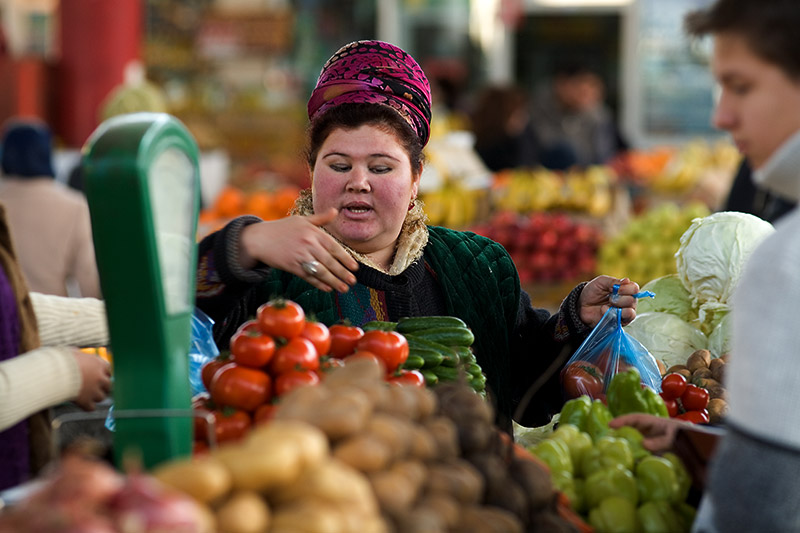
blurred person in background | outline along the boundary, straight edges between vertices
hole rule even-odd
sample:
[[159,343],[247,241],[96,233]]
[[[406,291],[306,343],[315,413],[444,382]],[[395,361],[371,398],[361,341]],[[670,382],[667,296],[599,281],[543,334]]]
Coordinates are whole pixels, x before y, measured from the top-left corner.
[[[732,345],[725,378],[729,406],[725,435],[719,440],[709,466],[706,487],[694,527],[695,532],[800,532],[800,386],[800,333],[796,309],[800,298],[800,211],[795,208],[776,221],[775,232],[765,239],[750,256],[732,299]],[[714,42],[711,69],[722,90],[713,116],[713,125],[728,132],[752,167],[755,186],[795,203],[800,199],[800,40],[796,39],[800,20],[800,6],[796,0],[718,0],[708,8],[688,14],[685,27],[693,36],[711,35]],[[652,437],[656,446],[668,446],[675,432],[675,421],[636,415],[613,423],[630,423]]]
[[[223,348],[240,326],[256,314],[258,307],[278,295],[295,302],[326,326],[346,320],[358,326],[373,320],[395,321],[404,316],[446,315],[460,317],[474,332],[475,357],[487,376],[487,388],[495,402],[498,424],[510,433],[512,417],[530,387],[566,354],[578,345],[611,305],[621,308],[623,324],[635,318],[637,283],[604,275],[578,285],[567,295],[556,314],[532,307],[529,295],[521,289],[519,275],[507,251],[498,243],[472,233],[428,225],[420,202],[416,199],[423,168],[423,149],[430,137],[431,95],[427,78],[417,62],[403,50],[381,41],[358,41],[342,47],[325,63],[308,103],[309,120],[307,161],[313,184],[300,195],[290,217],[268,222],[253,216],[238,217],[199,244],[197,306],[214,319],[214,340]],[[543,425],[563,404],[559,375],[555,371],[517,421],[528,426]],[[619,298],[611,299],[615,283],[619,285]]]
[[567,62],[557,66],[550,84],[536,95],[533,102],[532,124],[543,150],[547,152],[542,163],[549,168],[563,170],[573,165],[586,166],[605,163],[626,147],[610,110],[604,103],[605,89],[602,79],[587,66],[576,62]]
[[62,296],[100,297],[99,277],[95,258],[89,209],[84,195],[56,182],[52,162],[52,132],[44,123],[30,119],[16,119],[5,125],[0,146],[0,166],[2,173],[0,180],[0,199],[5,205],[9,226],[20,266],[30,289],[37,292]]
[[524,168],[532,168],[539,165],[539,144],[532,126],[528,98],[522,89],[516,86],[490,86],[483,89],[479,94],[470,117],[471,128],[475,136],[475,150],[489,169],[494,172],[505,169]]
[[15,256],[3,207],[0,203],[0,491],[15,486],[33,477],[52,459],[53,442],[50,423],[51,413],[49,408],[71,400],[84,410],[93,410],[96,404],[108,396],[111,385],[109,364],[99,357],[67,346],[105,345],[109,340],[103,301],[93,298],[70,298],[29,292]]

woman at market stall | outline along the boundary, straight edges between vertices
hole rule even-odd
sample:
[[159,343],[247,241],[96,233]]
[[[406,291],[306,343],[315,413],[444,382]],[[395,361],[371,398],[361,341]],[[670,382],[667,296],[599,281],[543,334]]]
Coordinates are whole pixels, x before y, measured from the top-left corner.
[[[775,229],[750,256],[733,296],[731,353],[725,376],[729,408],[725,423],[726,432],[717,445],[709,467],[706,488],[694,529],[699,532],[781,532],[800,531],[800,509],[797,504],[800,491],[800,331],[797,314],[800,286],[800,211],[795,208],[775,224]],[[795,0],[719,0],[707,9],[694,12],[687,19],[688,32],[697,36],[711,34],[714,41],[712,69],[721,89],[713,120],[716,127],[728,131],[753,168],[755,185],[795,203],[800,199],[800,41],[796,38],[800,21],[800,7]],[[669,446],[675,433],[674,423],[665,419],[655,420],[641,414],[614,421],[633,425],[643,430],[656,446]]]
[[[568,354],[599,320],[610,305],[621,307],[625,324],[635,318],[637,283],[605,276],[580,284],[567,295],[557,313],[531,307],[529,296],[521,290],[518,274],[508,253],[499,244],[475,234],[426,225],[421,203],[416,199],[423,165],[423,149],[429,138],[431,100],[428,82],[417,62],[403,50],[381,41],[358,41],[342,47],[325,64],[307,105],[310,122],[307,158],[313,186],[301,194],[290,217],[268,223],[250,215],[238,218],[200,242],[196,304],[216,321],[214,334],[219,345],[225,346],[237,327],[255,314],[257,307],[276,295],[298,302],[308,313],[327,325],[346,319],[357,326],[372,320],[395,320],[404,316],[450,315],[462,318],[475,333],[474,351],[487,377],[487,387],[497,403],[498,422],[510,429],[510,419],[527,389],[564,351]],[[545,424],[563,403],[556,371],[517,421],[528,426]],[[613,284],[621,284],[618,298],[611,302]]]
[[85,410],[93,410],[95,404],[108,396],[111,385],[109,363],[96,356],[65,345],[107,344],[108,336],[103,302],[93,298],[70,298],[29,292],[16,259],[6,221],[4,207],[0,206],[0,490],[16,486],[32,477],[51,459],[52,443],[48,408],[72,399]]

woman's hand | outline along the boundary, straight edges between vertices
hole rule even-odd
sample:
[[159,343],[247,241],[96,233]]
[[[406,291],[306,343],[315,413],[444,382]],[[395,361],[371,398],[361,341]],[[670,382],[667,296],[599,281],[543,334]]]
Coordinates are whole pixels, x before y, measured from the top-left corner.
[[671,450],[677,430],[681,425],[686,423],[676,419],[659,417],[654,415],[642,413],[631,413],[617,417],[609,422],[609,427],[616,429],[625,425],[630,426],[638,430],[645,437],[642,443],[645,448],[654,453],[661,453]]
[[[630,323],[636,316],[637,299],[633,296],[639,292],[639,285],[626,278],[620,279],[609,276],[602,275],[593,279],[583,288],[578,301],[580,319],[586,324],[593,327],[598,323],[606,311],[612,306],[621,308],[621,320],[623,325]],[[614,284],[619,284],[618,295],[612,300],[613,288]]]
[[[353,273],[359,265],[338,242],[321,228],[336,217],[337,213],[336,209],[332,208],[328,212],[307,216],[293,216],[273,221],[262,222],[246,226],[242,231],[239,262],[245,268],[253,268],[259,261],[271,267],[286,271],[301,277],[317,288],[327,292],[334,290],[345,292],[357,281]],[[303,267],[304,263],[311,263],[313,268]]]
[[111,369],[109,363],[96,355],[81,352],[76,349],[73,354],[79,369],[81,377],[81,385],[78,395],[74,400],[77,405],[86,411],[90,411],[94,410],[96,403],[100,402],[107,398],[111,390]]

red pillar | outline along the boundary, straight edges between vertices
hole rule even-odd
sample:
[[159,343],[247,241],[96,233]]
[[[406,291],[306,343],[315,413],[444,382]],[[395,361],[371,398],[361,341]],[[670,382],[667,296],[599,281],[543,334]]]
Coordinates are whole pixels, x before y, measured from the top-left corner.
[[123,82],[125,67],[131,60],[140,60],[143,30],[143,0],[60,0],[60,25],[61,55],[56,84],[56,130],[65,143],[72,147],[80,147],[99,123],[99,107],[113,88]]

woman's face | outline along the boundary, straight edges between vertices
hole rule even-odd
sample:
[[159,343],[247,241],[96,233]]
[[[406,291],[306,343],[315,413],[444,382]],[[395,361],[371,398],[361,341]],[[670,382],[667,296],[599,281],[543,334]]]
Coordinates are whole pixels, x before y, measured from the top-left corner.
[[388,266],[393,257],[396,243],[412,199],[416,198],[421,169],[412,170],[408,154],[397,137],[383,129],[368,124],[354,129],[335,128],[320,147],[314,167],[312,185],[314,213],[321,213],[334,206],[338,211],[336,218],[325,227],[330,233],[360,253],[366,254],[381,265]]
[[720,33],[714,35],[714,50],[712,62],[712,69],[721,89],[713,120],[715,126],[729,132],[738,148],[749,160],[754,169],[761,167],[780,146],[800,128],[800,83],[790,78],[777,66],[762,59],[753,52],[744,37],[733,33]]

